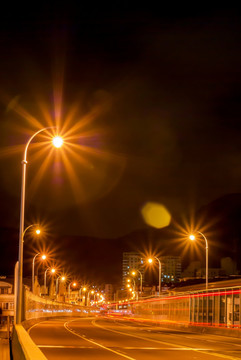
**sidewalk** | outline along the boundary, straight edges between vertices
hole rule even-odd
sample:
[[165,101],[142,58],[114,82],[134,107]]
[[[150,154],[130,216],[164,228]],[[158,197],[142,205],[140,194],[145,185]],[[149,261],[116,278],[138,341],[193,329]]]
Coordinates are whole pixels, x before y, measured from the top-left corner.
[[8,339],[1,339],[0,337],[0,359],[3,360],[10,360],[10,358],[9,343]]

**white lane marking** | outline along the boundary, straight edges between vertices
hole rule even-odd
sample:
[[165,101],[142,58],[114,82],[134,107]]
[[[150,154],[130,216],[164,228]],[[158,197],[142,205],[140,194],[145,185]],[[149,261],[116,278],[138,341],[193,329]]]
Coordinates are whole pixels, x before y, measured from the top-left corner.
[[[34,324],[27,330],[28,334],[31,330],[33,328],[40,324],[47,323],[49,323],[51,321],[58,322],[60,323],[65,321],[66,319],[53,318],[52,320],[52,318],[50,319],[40,321],[35,324]],[[95,319],[95,317],[91,316],[93,317],[81,317],[77,319],[79,320]]]
[[160,344],[164,344],[170,346],[170,345],[177,348],[181,348],[182,346],[162,341],[149,338],[137,335],[129,334],[122,331],[113,330],[102,326],[96,323],[96,320],[93,320],[92,323],[95,326],[103,329],[104,330],[112,332],[119,334],[124,335],[131,337],[138,338],[142,340],[148,341]]
[[[138,350],[151,350],[168,351],[193,351],[193,349],[191,348],[185,348],[187,347],[181,348],[163,348],[157,347],[159,348],[153,347],[123,347],[123,349]],[[194,349],[200,351],[207,350],[211,351],[211,349],[203,349],[201,348],[199,349],[196,348]]]
[[[96,320],[93,320],[91,323],[95,326],[102,328],[104,330],[120,334],[132,337],[138,338],[144,340],[167,345],[172,346],[178,348],[182,348],[182,346],[162,341],[160,341],[148,338],[130,334],[119,331],[114,330],[107,328],[104,327],[96,323]],[[203,354],[206,354],[210,356],[218,357],[227,359],[231,359],[231,360],[235,359],[240,360],[240,358],[234,357],[232,357],[228,355],[213,352],[213,350],[205,349],[201,349],[189,347],[188,348],[193,351],[200,352]],[[211,353],[207,351],[212,351]]]
[[78,346],[66,345],[36,345],[40,348],[72,348],[87,349],[92,349],[95,347],[91,346],[80,346],[76,345]]
[[41,323],[43,323],[47,321],[45,320],[46,321],[41,321],[31,326],[27,331],[29,334],[31,330],[31,329],[40,324]]
[[[173,348],[147,347],[121,347],[121,349],[130,350],[146,350],[165,351],[190,351],[193,349],[189,348]],[[74,349],[94,349],[94,347],[93,346],[69,345],[38,345],[39,348],[63,348],[69,349],[67,348]],[[197,349],[200,350],[208,350],[206,349]]]
[[[73,334],[81,338],[86,341],[90,341],[89,342],[94,344],[106,350],[114,353],[122,357],[126,358],[130,360],[137,360],[133,358],[123,354],[117,351],[111,349],[100,344],[96,342],[86,338],[73,331],[69,328],[67,324],[73,321],[69,321],[69,322],[64,323],[64,328]],[[76,320],[72,320],[74,321]]]

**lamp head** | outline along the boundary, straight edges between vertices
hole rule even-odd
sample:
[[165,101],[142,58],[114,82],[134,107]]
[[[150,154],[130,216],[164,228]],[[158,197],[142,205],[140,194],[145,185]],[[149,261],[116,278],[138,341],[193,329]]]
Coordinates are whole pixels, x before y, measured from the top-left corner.
[[148,261],[150,264],[153,263],[153,259],[151,258],[149,258]]
[[136,274],[136,272],[134,271],[132,271],[132,275],[135,276]]
[[61,279],[63,281],[65,281],[66,278],[64,277],[66,276],[62,276]]
[[189,237],[189,239],[193,241],[194,239],[195,241],[195,237],[192,233]]
[[58,136],[54,137],[52,141],[53,145],[57,148],[59,148],[63,145],[63,141],[62,137]]
[[53,268],[51,270],[52,273],[55,273],[56,270]]
[[41,232],[42,231],[38,228],[39,229],[35,229],[37,230],[35,231],[38,236]]
[[77,284],[75,282],[71,285],[74,287],[76,287]]
[[41,256],[42,260],[46,260],[47,256],[44,254]]

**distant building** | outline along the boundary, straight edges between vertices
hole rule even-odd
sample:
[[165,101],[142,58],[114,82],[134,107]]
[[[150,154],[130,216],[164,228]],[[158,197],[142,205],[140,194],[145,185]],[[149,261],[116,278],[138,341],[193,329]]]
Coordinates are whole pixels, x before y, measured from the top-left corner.
[[239,274],[239,271],[237,269],[237,263],[230,258],[231,257],[226,257],[221,259],[221,268],[224,269],[226,275],[235,275]]
[[192,261],[184,271],[182,272],[181,277],[184,279],[195,278],[197,277],[197,273],[201,268],[201,262],[199,261]]
[[114,289],[112,284],[105,284],[105,301],[110,302],[114,300]]
[[5,277],[0,277],[0,331],[5,330],[7,323],[8,316],[9,316],[10,324],[12,325],[14,321],[14,294],[13,279],[8,279]]
[[163,256],[159,258],[161,263],[162,268],[161,274],[162,272],[161,278],[163,283],[178,282],[181,277],[181,257],[179,256]]
[[[144,281],[144,274],[143,261],[140,254],[136,252],[124,252],[123,254],[122,273],[122,283],[123,287],[125,287],[127,278],[130,277],[130,272],[133,270],[138,270],[141,272],[142,276],[142,280]],[[140,280],[140,279],[139,272],[136,278],[139,282]]]
[[[225,270],[220,268],[208,268],[208,276],[209,278],[220,277],[225,276]],[[197,277],[202,278],[206,277],[206,268],[202,268],[197,271]]]

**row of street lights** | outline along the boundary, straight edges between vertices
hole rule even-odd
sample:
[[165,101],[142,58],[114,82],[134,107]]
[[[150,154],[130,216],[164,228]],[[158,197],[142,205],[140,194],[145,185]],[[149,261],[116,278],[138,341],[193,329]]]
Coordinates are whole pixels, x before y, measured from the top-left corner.
[[[159,258],[154,256],[153,258],[148,258],[147,260],[149,264],[152,264],[154,261],[155,259],[158,263],[159,267],[159,291],[158,293],[160,297],[161,293],[161,280],[162,266],[161,262]],[[208,243],[207,239],[203,233],[199,231],[196,232],[201,235],[204,239],[205,240],[206,256],[206,290],[208,290]],[[142,274],[140,270],[136,269],[132,271],[131,270],[131,275],[135,276],[137,271],[140,275],[140,290],[142,295]],[[193,241],[196,239],[195,235],[191,234],[190,236],[189,234],[189,239]],[[130,285],[126,284],[129,289],[130,291]],[[134,292],[135,290],[135,280],[134,282]],[[131,279],[127,279],[128,284],[130,280]]]

